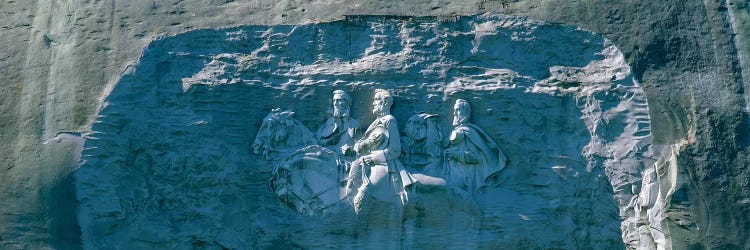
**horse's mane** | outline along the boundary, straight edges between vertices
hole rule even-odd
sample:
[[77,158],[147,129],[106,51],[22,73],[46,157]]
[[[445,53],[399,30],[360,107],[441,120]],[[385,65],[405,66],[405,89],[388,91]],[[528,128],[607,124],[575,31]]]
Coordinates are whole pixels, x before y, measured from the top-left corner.
[[[437,121],[437,115],[431,114],[420,113],[411,117],[407,123],[406,131],[411,133],[407,135],[402,146],[405,148],[404,152],[409,153],[411,148],[415,146],[423,147],[422,148],[421,152],[431,155],[433,159],[440,156],[441,151],[440,145],[442,145],[442,132]],[[413,129],[414,123],[418,123],[424,126],[420,126],[420,129],[424,130],[425,136],[424,140],[418,146],[414,138],[414,131],[407,131]]]
[[433,117],[430,117],[425,120],[425,122],[427,125],[427,134],[429,135],[433,135],[431,139],[429,136],[427,137],[428,141],[426,142],[432,145],[442,145],[443,137],[443,133],[438,124],[437,120],[437,116]]
[[313,134],[301,122],[294,118],[294,112],[288,110],[283,112],[278,108],[272,110],[264,119],[258,131],[252,147],[256,154],[263,154],[267,156],[269,152],[285,148],[292,148],[314,144],[315,140]]
[[438,124],[437,120],[437,116],[434,116],[425,118],[426,130],[426,146],[429,153],[433,153],[440,154],[440,147],[443,143],[442,144],[443,137],[442,132]]

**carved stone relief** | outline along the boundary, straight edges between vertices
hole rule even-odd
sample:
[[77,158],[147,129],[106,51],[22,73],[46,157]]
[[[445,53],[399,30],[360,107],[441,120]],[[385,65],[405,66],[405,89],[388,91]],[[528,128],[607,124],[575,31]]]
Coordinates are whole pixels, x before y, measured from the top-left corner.
[[[394,99],[386,89],[375,89],[372,106],[375,119],[365,131],[363,137],[353,143],[355,131],[359,130],[357,121],[349,116],[351,97],[341,89],[333,92],[333,113],[318,131],[318,143],[323,145],[303,147],[289,156],[275,168],[270,187],[279,197],[282,202],[303,214],[310,215],[318,214],[323,210],[349,198],[356,214],[362,209],[363,199],[373,199],[384,202],[396,202],[406,206],[409,195],[418,189],[409,189],[413,183],[424,187],[445,188],[446,183],[455,192],[468,197],[490,182],[505,166],[507,159],[494,140],[480,128],[470,122],[471,110],[467,100],[457,99],[454,108],[453,129],[447,141],[441,138],[442,133],[436,120],[438,115],[420,113],[411,117],[405,127],[406,137],[401,138],[396,118],[389,113]],[[297,148],[313,140],[299,121],[291,119],[292,112],[276,109],[263,120],[254,144],[256,154],[263,153],[267,159],[279,161],[279,156],[270,159],[268,152],[281,146],[286,150]],[[353,152],[357,155],[352,162],[346,156]],[[408,162],[409,168],[405,167],[402,161]],[[329,150],[323,146],[333,146]],[[261,152],[258,148],[267,149]]]
[[81,167],[76,174],[82,236],[85,248],[105,248],[110,243],[133,249],[253,248],[406,248],[605,249],[638,246],[640,237],[660,246],[662,233],[648,228],[659,220],[660,203],[648,198],[656,188],[649,176],[640,176],[652,160],[648,108],[645,97],[619,50],[601,36],[572,26],[539,22],[522,18],[489,15],[457,18],[453,21],[381,17],[359,17],[335,22],[287,26],[250,26],[194,31],[154,41],[137,64],[127,70],[113,90],[86,139]]
[[357,120],[351,117],[349,112],[351,107],[352,99],[347,93],[342,90],[337,90],[333,92],[331,113],[322,126],[318,130],[316,136],[319,144],[332,150],[341,155],[349,156],[353,154],[354,139],[358,132],[360,126]]
[[257,154],[263,154],[268,160],[271,153],[276,152],[281,148],[297,147],[313,143],[314,139],[312,133],[297,120],[293,118],[295,112],[289,111],[282,111],[279,108],[275,109],[264,118],[257,135],[252,145],[253,152]]
[[402,162],[408,167],[416,171],[435,176],[444,176],[447,170],[443,161],[444,156],[444,140],[441,127],[438,122],[439,116],[436,114],[429,114],[421,112],[410,117],[404,128],[404,132],[402,156]]
[[471,111],[469,103],[463,99],[459,99],[455,101],[454,110],[453,129],[450,135],[448,147],[445,153],[449,166],[449,179],[452,186],[471,192],[476,192],[479,188],[487,185],[506,165],[507,159],[502,151],[490,136],[477,126],[470,123]]

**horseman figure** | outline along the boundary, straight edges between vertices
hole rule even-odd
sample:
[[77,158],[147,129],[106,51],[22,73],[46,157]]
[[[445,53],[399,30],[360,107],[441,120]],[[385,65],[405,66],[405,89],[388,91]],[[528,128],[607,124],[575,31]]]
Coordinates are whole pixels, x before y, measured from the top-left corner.
[[364,200],[371,198],[381,201],[390,202],[399,202],[403,205],[409,199],[404,187],[413,183],[413,178],[404,168],[399,159],[401,152],[401,145],[399,131],[396,119],[390,113],[390,109],[393,103],[393,98],[387,90],[381,89],[376,89],[372,105],[376,119],[368,126],[363,138],[354,144],[354,149],[357,153],[358,157],[352,164],[346,189],[350,191],[357,175],[361,175],[361,183],[354,198],[354,207],[356,214],[360,211]]
[[[376,117],[365,131],[361,139],[355,141],[360,124],[348,114],[353,100],[342,90],[333,91],[331,114],[314,135],[293,116],[293,112],[274,109],[264,120],[253,145],[254,152],[268,156],[272,152],[290,152],[274,169],[269,186],[283,203],[301,213],[309,215],[321,212],[351,197],[355,213],[359,214],[363,207],[363,203],[378,205],[396,204],[405,205],[409,199],[410,194],[435,193],[440,190],[455,190],[462,194],[472,195],[484,186],[490,185],[507,161],[504,154],[490,136],[469,121],[471,111],[467,101],[458,99],[454,108],[454,127],[447,144],[442,143],[442,134],[436,119],[437,115],[421,113],[410,118],[405,129],[407,136],[402,143],[396,119],[390,112],[394,99],[388,91],[376,88],[372,103],[373,113]],[[402,165],[402,161],[410,166],[411,173]]]
[[336,90],[333,92],[332,107],[330,111],[330,116],[318,130],[316,134],[317,139],[320,146],[326,147],[341,155],[350,155],[354,153],[353,149],[354,139],[359,129],[359,124],[357,120],[350,117],[349,111],[352,103],[352,99],[347,93],[342,90]]

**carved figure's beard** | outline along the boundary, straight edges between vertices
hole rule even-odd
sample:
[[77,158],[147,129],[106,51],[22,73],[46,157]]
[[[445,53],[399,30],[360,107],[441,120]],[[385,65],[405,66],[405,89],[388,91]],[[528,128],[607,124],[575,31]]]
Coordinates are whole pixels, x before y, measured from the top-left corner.
[[375,114],[378,118],[381,117],[385,116],[387,113],[385,105],[381,104],[377,104],[373,106],[373,114]]
[[465,116],[461,115],[454,115],[454,118],[452,124],[454,126],[458,126],[464,124],[466,121],[467,120]]
[[336,118],[342,118],[347,117],[349,113],[349,109],[348,108],[344,108],[340,109],[335,107],[333,109],[333,117]]

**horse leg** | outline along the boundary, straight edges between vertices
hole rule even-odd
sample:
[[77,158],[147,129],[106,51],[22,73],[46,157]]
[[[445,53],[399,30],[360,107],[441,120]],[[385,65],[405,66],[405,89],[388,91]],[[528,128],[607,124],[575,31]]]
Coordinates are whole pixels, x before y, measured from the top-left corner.
[[445,179],[436,177],[429,176],[421,174],[412,174],[415,180],[416,180],[414,186],[419,185],[419,189],[427,191],[441,190],[446,188],[446,183]]
[[345,191],[345,196],[347,196],[351,193],[354,180],[356,178],[356,174],[357,174],[361,172],[362,164],[362,160],[358,159],[351,163],[346,181],[346,185],[344,189]]

